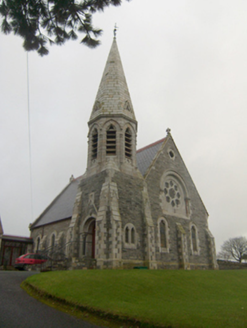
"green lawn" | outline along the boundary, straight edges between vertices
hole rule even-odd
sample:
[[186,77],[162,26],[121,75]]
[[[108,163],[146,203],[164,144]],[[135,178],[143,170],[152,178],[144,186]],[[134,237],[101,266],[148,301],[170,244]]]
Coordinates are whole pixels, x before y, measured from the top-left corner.
[[241,327],[247,327],[247,271],[210,271],[130,270],[80,270],[72,271],[49,272],[31,276],[26,280],[30,284],[52,295],[75,304],[113,314],[164,327],[211,327],[230,327],[234,328]]

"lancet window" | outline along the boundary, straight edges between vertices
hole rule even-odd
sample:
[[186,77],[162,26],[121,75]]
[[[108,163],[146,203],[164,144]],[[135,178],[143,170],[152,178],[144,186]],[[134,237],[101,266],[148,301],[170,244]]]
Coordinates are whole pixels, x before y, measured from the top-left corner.
[[36,252],[38,252],[40,247],[40,237],[38,237],[36,243]]
[[160,246],[164,248],[167,248],[167,244],[166,231],[166,225],[164,221],[162,220],[160,223]]
[[125,230],[125,243],[129,243],[129,227],[127,226]]
[[198,244],[197,231],[195,226],[193,224],[191,227],[191,237],[192,251],[193,253],[197,253],[198,251]]
[[131,132],[129,128],[127,128],[125,132],[125,155],[127,158],[131,158],[132,156],[132,136]]
[[163,217],[158,220],[158,230],[159,244],[160,252],[169,252],[169,242],[168,225],[166,220]]
[[130,223],[129,223],[125,226],[124,231],[124,247],[129,248],[136,248],[136,231],[134,225]]
[[106,136],[106,155],[108,156],[112,156],[116,155],[116,131],[115,127],[111,124],[107,131]]
[[131,243],[134,244],[135,244],[135,231],[133,227],[131,229]]
[[97,158],[98,148],[98,133],[97,129],[94,129],[93,133],[92,134],[92,151],[91,156],[92,154],[92,159],[96,159]]

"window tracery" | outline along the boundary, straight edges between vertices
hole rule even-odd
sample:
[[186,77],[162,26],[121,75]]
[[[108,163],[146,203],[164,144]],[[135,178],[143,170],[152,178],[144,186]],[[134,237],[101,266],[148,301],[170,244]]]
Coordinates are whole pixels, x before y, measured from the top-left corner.
[[165,182],[164,195],[165,193],[167,203],[171,204],[171,206],[175,208],[179,208],[181,204],[181,192],[178,183],[173,179],[172,179],[169,177]]
[[160,205],[162,209],[164,215],[168,214],[174,215],[185,218],[190,218],[191,214],[189,195],[185,184],[180,176],[176,172],[172,171],[165,171],[162,176],[160,180]]

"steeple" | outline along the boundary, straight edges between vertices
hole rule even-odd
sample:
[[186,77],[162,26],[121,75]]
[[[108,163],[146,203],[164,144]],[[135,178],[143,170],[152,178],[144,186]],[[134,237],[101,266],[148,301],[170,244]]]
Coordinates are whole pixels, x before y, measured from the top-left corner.
[[106,64],[92,111],[89,123],[96,118],[102,115],[108,115],[121,114],[135,121],[135,116],[129,92],[120,57],[115,35],[113,41],[111,48]]
[[133,175],[139,175],[140,173],[136,164],[136,144],[137,124],[127,84],[120,57],[117,45],[115,32],[114,37],[97,94],[88,125],[89,125],[89,131],[87,176],[98,173],[105,170],[114,170]]

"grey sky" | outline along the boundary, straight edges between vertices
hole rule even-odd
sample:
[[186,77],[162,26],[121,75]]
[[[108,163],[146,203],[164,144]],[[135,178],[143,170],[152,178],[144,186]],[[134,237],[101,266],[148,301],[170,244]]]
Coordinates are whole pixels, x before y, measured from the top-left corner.
[[28,224],[34,220],[66,185],[71,174],[78,176],[85,172],[87,157],[87,124],[112,41],[114,24],[118,25],[117,39],[118,45],[138,124],[138,149],[166,136],[166,128],[170,126],[172,135],[209,213],[209,227],[215,237],[218,251],[223,241],[229,238],[247,234],[247,222],[245,201],[247,184],[247,139],[246,118],[247,98],[246,94],[247,78],[247,1],[223,1],[181,0],[174,1],[158,0],[133,0],[129,3],[124,1],[121,7],[108,9],[102,14],[94,15],[94,24],[104,30],[101,46],[93,50],[89,49],[75,41],[61,47],[55,46],[50,48],[50,54],[43,59],[35,53],[29,53],[32,166],[33,200],[33,217],[31,217],[28,144],[27,89],[27,56],[22,47],[22,41],[19,37],[0,35],[0,193],[0,212],[5,234],[29,235]]

